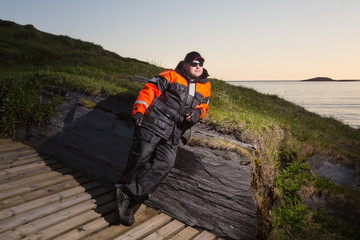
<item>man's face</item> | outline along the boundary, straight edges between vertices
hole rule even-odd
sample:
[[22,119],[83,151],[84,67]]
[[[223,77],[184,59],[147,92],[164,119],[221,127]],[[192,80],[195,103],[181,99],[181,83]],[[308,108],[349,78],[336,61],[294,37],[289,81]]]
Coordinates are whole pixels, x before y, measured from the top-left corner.
[[195,79],[201,76],[203,72],[203,62],[201,61],[195,60],[191,63],[185,63],[184,67],[187,74],[191,79]]

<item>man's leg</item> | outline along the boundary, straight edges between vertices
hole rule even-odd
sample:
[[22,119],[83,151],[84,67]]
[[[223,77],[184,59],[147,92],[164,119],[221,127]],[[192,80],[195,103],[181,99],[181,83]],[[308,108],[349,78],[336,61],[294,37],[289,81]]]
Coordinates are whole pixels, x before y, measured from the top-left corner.
[[[174,164],[178,145],[173,145],[171,141],[166,141],[155,135],[155,136],[145,139],[148,141],[143,141],[143,139],[138,139],[133,146],[130,159],[129,157],[130,164],[122,180],[118,186],[121,187],[116,189],[123,195],[127,196],[131,201],[127,201],[125,198],[124,204],[118,204],[118,209],[121,222],[125,225],[132,225],[134,222],[134,214],[140,206],[142,202],[146,200],[150,194],[158,187],[170,171]],[[145,131],[141,131],[140,137]]]
[[140,168],[146,164],[150,160],[151,156],[155,150],[156,146],[161,139],[161,138],[153,133],[147,129],[140,127],[135,127],[134,135],[130,152],[128,159],[124,172],[119,182],[120,184],[124,184],[129,183],[138,170]]
[[129,191],[132,196],[137,203],[142,202],[146,200],[150,193],[151,193],[160,185],[163,180],[168,174],[174,165],[178,146],[171,143],[171,141],[166,141],[161,139],[158,143],[151,156],[147,161],[142,161],[142,164],[139,164],[136,169],[128,180],[127,184],[124,185],[127,191]]
[[158,142],[160,141],[160,137],[157,136],[148,130],[143,128],[138,127],[135,129],[133,141],[127,164],[124,173],[119,182],[116,186],[116,191],[115,196],[116,200],[116,204],[121,223],[124,225],[132,225],[134,222],[134,215],[142,203],[135,202],[133,195],[126,187],[138,173],[149,162]]

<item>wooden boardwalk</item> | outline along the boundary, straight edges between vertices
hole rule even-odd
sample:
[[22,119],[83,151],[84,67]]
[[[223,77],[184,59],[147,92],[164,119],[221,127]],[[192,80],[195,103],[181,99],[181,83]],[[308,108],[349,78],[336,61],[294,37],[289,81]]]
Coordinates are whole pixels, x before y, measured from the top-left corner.
[[199,231],[165,214],[143,205],[135,215],[136,221],[134,225],[130,227],[119,225],[113,201],[114,197],[113,189],[104,186],[65,166],[56,160],[40,155],[33,149],[21,143],[5,139],[0,139],[0,240],[19,239],[39,240],[44,239],[67,239],[71,240],[80,239],[182,239],[194,239],[199,240],[218,239],[216,236],[206,231]]

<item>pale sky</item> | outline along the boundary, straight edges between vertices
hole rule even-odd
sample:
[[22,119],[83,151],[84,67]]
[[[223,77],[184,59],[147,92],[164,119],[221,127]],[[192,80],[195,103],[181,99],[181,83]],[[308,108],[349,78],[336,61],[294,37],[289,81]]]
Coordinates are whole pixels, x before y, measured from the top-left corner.
[[168,68],[174,68],[181,59],[190,51],[199,51],[206,61],[205,67],[213,78],[224,80],[299,80],[317,77],[329,77],[335,79],[360,79],[360,0],[187,0],[176,1],[170,0],[15,0],[0,0],[0,19],[12,21],[22,25],[33,24],[38,30],[58,35],[65,35],[100,45],[105,49],[116,53],[121,56],[134,58]]

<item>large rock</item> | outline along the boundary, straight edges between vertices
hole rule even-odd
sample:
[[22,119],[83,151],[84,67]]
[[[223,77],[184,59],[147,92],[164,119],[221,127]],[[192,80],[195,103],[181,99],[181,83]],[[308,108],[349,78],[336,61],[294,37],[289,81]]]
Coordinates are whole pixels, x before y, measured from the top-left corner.
[[[325,176],[335,183],[346,186],[352,189],[359,191],[360,189],[360,177],[357,173],[357,168],[354,163],[343,161],[345,160],[318,154],[315,154],[308,159],[308,163],[311,168],[311,172],[319,176]],[[308,205],[312,210],[320,209],[335,217],[356,222],[360,227],[360,206],[357,205],[352,201],[345,198],[341,194],[337,195],[331,193],[326,190],[309,194],[303,196],[303,202]]]
[[311,209],[316,210],[320,209],[337,218],[339,218],[347,221],[351,221],[355,223],[360,227],[360,207],[351,201],[348,201],[341,196],[336,196],[328,192],[323,193],[315,193],[308,195],[303,195],[302,202],[306,204]]
[[[206,229],[220,236],[230,239],[255,239],[258,234],[257,208],[254,199],[252,184],[252,172],[254,168],[251,155],[194,146],[181,145],[179,148],[176,163],[173,169],[161,185],[150,197],[146,204],[156,208],[192,226]],[[26,131],[19,132],[18,136],[24,142],[38,149],[43,153],[62,161],[69,166],[106,185],[113,186],[123,173],[132,139],[133,126],[128,117],[132,107],[115,97],[98,96],[92,97],[76,92],[68,92],[65,97],[67,101],[60,106],[48,126],[32,127]],[[251,149],[251,145],[243,144],[227,136],[213,132],[199,123],[192,131],[192,137],[202,139],[221,139],[241,147]],[[96,102],[96,108],[90,109],[84,107],[79,104],[82,99],[88,99]]]
[[257,234],[257,223],[256,208],[253,197],[253,193],[251,183],[251,165],[246,157],[232,152],[196,147],[183,146],[179,149],[175,166],[159,188],[154,193],[151,197],[148,205],[160,207],[165,212],[190,225],[204,228],[217,233],[218,235],[230,237],[236,239],[254,239]]
[[360,190],[360,175],[357,174],[357,168],[355,164],[351,162],[347,162],[342,159],[337,159],[333,157],[326,156],[318,154],[315,154],[308,159],[308,163],[310,166],[313,173],[320,176],[324,176],[330,179],[335,183],[343,185],[348,186],[355,189]]
[[[80,93],[72,92],[68,92],[65,97],[66,102],[59,107],[54,117],[50,120],[50,124],[46,128],[41,130],[37,127],[32,127],[23,141],[24,142],[38,149],[42,153],[49,155],[75,169],[107,185],[113,185],[120,177],[124,169],[132,139],[132,124],[129,120],[125,121],[118,117],[131,111],[130,106],[114,97],[90,97]],[[97,101],[100,108],[90,109],[81,106],[79,103],[83,99],[87,99]],[[42,139],[37,135],[42,135]]]

